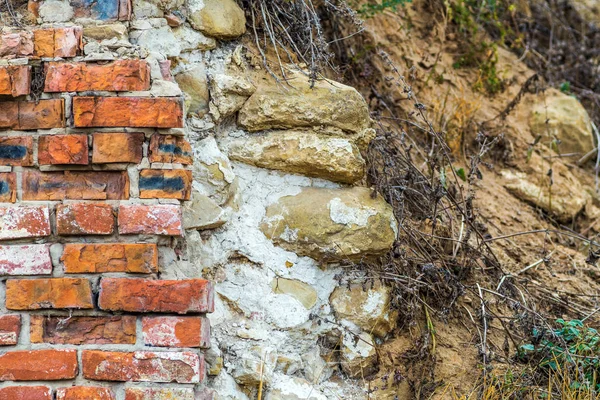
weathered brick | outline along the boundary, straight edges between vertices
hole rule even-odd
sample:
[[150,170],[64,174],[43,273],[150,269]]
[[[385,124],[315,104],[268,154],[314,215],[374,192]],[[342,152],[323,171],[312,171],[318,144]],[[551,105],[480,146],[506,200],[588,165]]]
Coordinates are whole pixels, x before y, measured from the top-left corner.
[[0,57],[7,58],[13,58],[26,57],[32,55],[34,50],[33,39],[33,35],[31,32],[23,31],[24,32],[12,33],[8,33],[0,34]]
[[88,136],[85,134],[66,134],[64,135],[48,135],[40,136],[38,142],[38,163],[41,165],[54,165],[67,164],[88,165]]
[[13,310],[29,310],[59,308],[90,309],[93,308],[91,287],[90,282],[86,279],[68,278],[50,278],[48,279],[9,279],[6,283],[6,308]]
[[109,235],[113,233],[115,220],[112,205],[104,204],[75,203],[75,204],[57,205],[56,216],[57,235]]
[[33,54],[37,57],[51,58],[58,57],[68,58],[77,56],[81,51],[83,47],[82,39],[83,29],[80,27],[66,27],[68,28],[42,29],[38,29],[33,32],[34,38],[34,50]]
[[33,165],[32,153],[33,151],[33,138],[30,136],[5,136],[0,138],[0,165],[17,166],[29,166]]
[[0,246],[0,275],[50,275],[52,272],[52,264],[48,245],[42,244],[33,244],[31,245],[22,245]]
[[92,163],[139,163],[143,156],[142,152],[145,135],[142,133],[95,133],[93,136],[93,144]]
[[119,20],[124,21],[129,20],[131,11],[130,0],[101,0],[91,3],[85,0],[71,0],[69,4],[74,8],[75,18],[89,18],[97,20]]
[[[122,127],[177,128],[183,127],[183,118],[182,101],[178,98],[153,98],[131,97],[74,97],[73,102],[74,127]],[[115,110],[119,110],[118,114]]]
[[191,191],[192,177],[192,171],[180,169],[170,170],[156,170],[146,169],[139,172],[139,196],[144,199],[153,198],[167,198],[174,199],[189,200]]
[[51,233],[48,207],[25,207],[14,207],[0,208],[0,240],[39,237],[44,237],[50,235]]
[[66,244],[64,250],[61,260],[64,263],[65,273],[101,273],[116,272],[139,273],[152,273],[158,271],[158,252],[156,244],[140,244],[113,243],[109,244]]
[[180,136],[155,134],[151,137],[149,149],[149,158],[150,162],[171,163],[178,163],[188,165],[193,163],[193,155],[190,143],[184,138]]
[[47,99],[37,102],[28,102],[24,101],[14,102],[6,102],[0,103],[0,129],[29,130],[59,128],[64,127],[65,123],[64,114],[64,99]]
[[104,310],[113,311],[148,312],[167,312],[183,314],[190,312],[212,312],[214,308],[214,296],[212,284],[208,281],[203,279],[173,280],[153,280],[137,278],[103,278],[100,283],[99,307]]
[[93,317],[71,316],[58,317],[54,316],[32,315],[30,325],[30,343],[69,344],[77,345],[86,344],[135,344],[136,338],[136,316]]
[[150,70],[147,62],[142,60],[119,60],[106,64],[96,64],[80,62],[76,63],[60,62],[51,62],[46,64],[45,92],[71,92],[94,91],[141,91],[150,89]]
[[0,202],[5,202],[14,203],[16,200],[16,173],[0,173]]
[[204,369],[204,362],[202,357],[193,352],[146,352],[142,351],[132,352],[119,352],[84,350],[82,354],[83,376],[88,379],[94,380],[117,381],[130,381],[196,383],[200,382]]
[[30,94],[31,76],[31,67],[22,65],[18,66],[0,66],[0,95],[9,95],[16,97]]
[[144,317],[142,320],[144,344],[149,345],[163,347],[197,347],[206,348],[210,347],[210,323],[207,318],[196,316],[185,317],[165,316],[161,317]]
[[22,174],[22,196],[23,200],[119,200],[129,198],[129,179],[126,171],[112,171],[108,172],[90,171],[41,172],[36,170],[25,170]]
[[125,400],[169,400],[173,399],[182,400],[195,400],[194,390],[191,388],[127,388],[125,392]]
[[114,392],[110,388],[98,387],[74,386],[73,387],[63,388],[57,389],[56,394],[56,400],[113,400],[116,398]]
[[50,388],[42,386],[7,386],[9,387],[0,388],[0,400],[52,400],[52,392]]
[[[0,346],[17,345],[21,327],[21,315],[2,315],[0,318]],[[2,398],[0,395],[0,399]]]
[[77,359],[77,352],[74,350],[35,350],[33,351],[11,351],[0,355],[0,380],[26,381],[43,380],[62,380],[76,378],[78,364]]
[[148,234],[163,235],[180,236],[183,234],[182,227],[182,220],[181,207],[176,205],[121,205],[119,208],[118,220],[119,234]]

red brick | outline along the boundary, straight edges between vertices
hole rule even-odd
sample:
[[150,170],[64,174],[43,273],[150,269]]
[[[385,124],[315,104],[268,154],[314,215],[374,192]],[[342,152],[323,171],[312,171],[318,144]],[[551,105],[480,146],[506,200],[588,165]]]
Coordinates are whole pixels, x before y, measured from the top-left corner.
[[[0,346],[17,345],[21,327],[21,315],[2,315],[0,318]],[[0,395],[0,399],[2,398]]]
[[93,146],[92,163],[139,163],[142,159],[142,152],[145,135],[142,133],[95,133],[93,136]]
[[[74,97],[73,104],[74,127],[132,127],[179,128],[183,127],[183,112],[181,98],[152,98],[130,97]],[[118,114],[115,110],[119,110]]]
[[26,381],[43,380],[57,380],[72,379],[76,377],[78,365],[76,350],[35,350],[33,351],[11,351],[0,355],[0,380]]
[[50,275],[52,272],[52,264],[48,245],[42,244],[32,244],[30,245],[22,245],[0,246],[0,275]]
[[186,165],[189,165],[193,163],[193,155],[190,143],[181,136],[154,134],[151,138],[149,149],[149,162],[172,163],[178,163]]
[[125,400],[196,400],[193,388],[127,388],[125,392]]
[[27,66],[0,66],[0,95],[9,95],[16,97],[30,94],[31,76],[31,67]]
[[25,170],[22,174],[22,200],[37,200],[41,201],[48,200],[120,200],[129,198],[129,179],[126,171],[112,171],[108,172],[88,171],[40,172],[36,170]]
[[32,315],[30,325],[30,343],[69,344],[77,345],[86,344],[135,344],[136,340],[136,316],[93,317],[71,316],[58,317],[54,316]]
[[181,207],[176,205],[121,205],[119,208],[118,220],[119,234],[147,234],[164,235],[179,236],[183,235],[182,222]]
[[24,32],[0,34],[0,57],[7,58],[15,58],[26,57],[32,55],[34,50],[33,39],[33,35],[31,32],[23,31]]
[[99,203],[95,204],[83,203],[74,203],[76,204],[60,205],[57,206],[56,216],[57,234],[60,235],[109,235],[113,233],[115,219],[113,213],[113,209],[111,205]]
[[40,29],[34,30],[33,35],[34,36],[33,55],[37,57],[49,58],[60,57],[65,58],[74,57],[80,54],[83,48],[83,44],[82,39],[83,35],[83,31],[81,27],[66,27],[68,28],[44,29]]
[[122,21],[126,21],[130,19],[131,9],[131,5],[129,0],[104,0],[100,2],[93,3],[83,0],[71,0],[70,3],[74,10],[74,14],[75,18],[82,18],[105,21],[114,21],[118,20]]
[[197,316],[185,317],[163,316],[165,317],[144,317],[142,320],[144,342],[146,345],[162,347],[197,347],[206,348],[210,347],[210,321],[206,318]]
[[153,280],[137,278],[103,278],[100,284],[99,307],[104,310],[113,311],[146,312],[166,312],[184,314],[190,312],[212,312],[214,308],[214,294],[212,285],[209,281],[202,279],[174,280]]
[[61,260],[64,263],[65,273],[101,273],[116,272],[139,273],[151,273],[158,272],[158,252],[156,244],[132,244],[121,243],[117,244],[66,244],[64,250]]
[[13,310],[29,310],[59,308],[90,309],[93,308],[92,297],[92,293],[90,283],[87,279],[67,278],[51,278],[47,279],[9,279],[6,283],[6,308]]
[[16,173],[0,173],[0,202],[5,202],[14,203],[16,200]]
[[67,164],[88,165],[88,136],[85,134],[67,134],[65,135],[48,135],[40,136],[38,142],[38,163],[41,165],[54,165]]
[[120,60],[106,64],[51,62],[46,64],[45,92],[71,92],[94,91],[141,91],[150,89],[150,71],[147,62],[142,60]]
[[48,207],[22,207],[14,207],[0,208],[0,240],[39,237],[44,237],[51,234]]
[[200,382],[204,369],[203,358],[194,352],[119,352],[84,350],[82,354],[83,376],[88,379],[110,381],[127,381],[195,383]]
[[110,388],[77,386],[66,388],[61,388],[57,389],[56,394],[56,400],[113,400],[116,398],[113,392]]
[[170,170],[156,170],[146,169],[139,172],[139,197],[143,199],[156,198],[164,198],[185,200],[189,200],[191,192],[192,178],[192,171],[180,169]]
[[16,102],[8,102],[0,103],[0,128],[19,130],[28,130],[43,129],[60,128],[65,126],[64,111],[64,99],[47,99],[37,102],[28,102],[24,101]]
[[33,160],[32,156],[33,148],[33,138],[30,136],[5,136],[0,138],[0,165],[17,166],[29,166],[33,165]]
[[52,392],[50,388],[42,386],[10,386],[8,387],[0,388],[0,400],[52,400]]

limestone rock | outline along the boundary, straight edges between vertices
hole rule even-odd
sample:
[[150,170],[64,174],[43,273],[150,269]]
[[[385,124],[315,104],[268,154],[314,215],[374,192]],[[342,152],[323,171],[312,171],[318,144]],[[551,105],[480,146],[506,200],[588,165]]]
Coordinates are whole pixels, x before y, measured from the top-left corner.
[[298,280],[282,278],[276,278],[270,283],[274,293],[281,294],[287,294],[295,298],[303,304],[307,309],[311,309],[317,302],[317,293],[315,289],[308,284]]
[[216,121],[219,121],[226,117],[231,115],[240,110],[246,101],[256,90],[254,86],[244,75],[244,71],[239,69],[230,74],[214,74],[210,82],[211,102],[211,113]]
[[269,385],[277,362],[277,353],[274,349],[262,347],[257,345],[253,347],[241,354],[237,361],[234,369],[232,375],[236,382],[241,385],[255,387],[259,385],[261,381],[265,384]]
[[292,377],[278,373],[274,377],[269,391],[266,396],[265,400],[327,400],[328,398],[319,390],[303,379],[295,377]]
[[185,71],[175,75],[175,79],[179,85],[185,96],[185,103],[188,114],[190,113],[195,114],[201,117],[205,115],[208,111],[208,86],[206,74],[206,70],[203,64],[198,64],[193,67]]
[[229,157],[234,160],[243,162],[260,167],[278,170],[331,180],[336,182],[353,183],[361,179],[365,172],[365,163],[357,146],[348,139],[324,135],[309,131],[290,130],[284,131],[271,132],[264,135],[253,135],[233,141],[229,147]]
[[597,26],[600,26],[600,4],[598,4],[597,0],[571,0],[569,3],[579,14],[584,20]]
[[139,31],[132,31],[131,38],[136,40],[138,45],[150,51],[156,52],[166,57],[176,57],[180,55],[181,51],[181,46],[178,39],[176,38],[171,29],[167,26],[163,26],[158,28],[150,29]]
[[366,257],[384,254],[392,245],[397,235],[397,225],[392,208],[381,196],[371,197],[372,189],[360,187],[336,189],[306,188],[296,195],[283,197],[266,209],[266,216],[260,228],[265,235],[279,245],[300,255],[309,256],[319,260],[359,259]]
[[226,222],[224,210],[211,199],[208,197],[196,191],[192,191],[191,200],[185,203],[183,209],[183,217],[184,229],[212,229],[221,226]]
[[316,346],[302,356],[304,363],[304,375],[308,381],[314,384],[320,383],[329,379],[333,373],[333,369],[328,366],[326,361],[321,356],[319,347]]
[[148,18],[159,18],[164,16],[164,13],[158,6],[155,2],[144,0],[133,0],[133,12],[135,20],[144,20]]
[[530,119],[530,127],[534,136],[542,135],[544,143],[549,144],[554,137],[558,138],[562,143],[558,146],[560,153],[578,153],[583,155],[594,148],[594,141],[590,118],[587,112],[578,100],[574,97],[567,95],[555,90],[550,90],[546,92],[545,101],[541,101],[534,106],[531,112]]
[[201,50],[205,51],[210,50],[216,48],[216,39],[207,37],[201,33],[187,26],[183,25],[173,30],[174,35],[178,40],[181,46],[181,51],[184,52],[196,50]]
[[246,19],[243,11],[234,0],[188,0],[189,21],[194,28],[209,36],[225,40],[234,39],[244,34],[246,30]]
[[48,23],[53,23],[66,22],[72,19],[74,15],[74,11],[68,1],[53,0],[43,1],[39,8],[39,15],[43,22]]
[[373,337],[366,332],[363,332],[358,335],[348,332],[343,335],[341,347],[341,356],[340,361],[342,370],[352,378],[360,378],[368,376],[376,371],[377,363],[377,354]]
[[553,183],[550,187],[550,177],[546,176],[551,167],[535,153],[528,165],[528,169],[524,172],[509,170],[500,171],[505,180],[504,187],[518,198],[539,207],[549,213],[562,222],[571,221],[584,207],[591,197],[578,180],[569,170],[566,166],[558,162],[552,164],[552,177]]
[[220,206],[234,206],[238,190],[238,182],[229,160],[218,148],[216,141],[213,137],[208,137],[198,142],[193,144],[194,158],[193,174],[194,178],[193,186],[195,190],[211,198]]
[[163,11],[169,12],[170,11],[177,10],[183,7],[185,1],[183,0],[146,0],[150,3],[153,4],[159,9]]
[[349,288],[346,286],[338,286],[330,296],[330,301],[338,320],[346,320],[351,322],[358,326],[363,330],[380,337],[386,336],[394,327],[396,314],[390,310],[391,288],[380,284],[375,285],[377,286],[365,290],[361,285],[353,285]]
[[248,100],[241,109],[238,118],[239,124],[250,131],[259,131],[269,129],[283,129],[305,127],[329,127],[338,129],[351,135],[358,136],[361,142],[368,142],[373,133],[370,129],[371,122],[367,103],[356,89],[336,82],[318,80],[312,89],[308,78],[300,74],[295,74],[288,86],[278,85],[270,81],[265,81]]
[[126,26],[120,23],[115,23],[113,24],[109,24],[92,26],[88,26],[84,27],[83,32],[84,38],[93,39],[99,41],[114,39],[128,41],[128,31]]

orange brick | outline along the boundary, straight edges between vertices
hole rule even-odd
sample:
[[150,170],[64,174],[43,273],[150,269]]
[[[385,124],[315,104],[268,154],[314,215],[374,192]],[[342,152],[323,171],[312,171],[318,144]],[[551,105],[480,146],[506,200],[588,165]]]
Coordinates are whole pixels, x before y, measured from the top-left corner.
[[[183,117],[182,100],[178,98],[152,98],[130,97],[74,97],[73,102],[74,127],[132,127],[179,128],[183,127]],[[118,114],[115,110],[119,110]]]
[[14,203],[16,200],[16,173],[0,173],[0,202],[7,202]]
[[153,280],[137,278],[102,278],[100,285],[99,307],[104,310],[111,311],[150,312],[167,312],[183,314],[190,312],[212,312],[214,308],[214,296],[212,284],[208,281],[203,279],[171,280]]
[[113,400],[116,398],[113,392],[110,388],[77,386],[72,386],[74,387],[62,388],[57,389],[56,394],[56,400]]
[[11,351],[0,355],[0,380],[26,381],[43,380],[62,380],[75,378],[78,369],[77,354],[76,350],[35,350],[33,351]]
[[192,176],[192,171],[180,169],[170,170],[153,170],[147,169],[140,171],[139,179],[139,196],[144,199],[153,198],[165,198],[185,200],[189,200],[191,192]]
[[30,325],[30,343],[68,344],[78,345],[85,344],[135,344],[136,340],[136,316],[92,317],[70,316],[61,317],[38,315],[32,315]]
[[142,133],[95,133],[93,136],[93,144],[92,163],[139,163],[142,159],[142,152],[145,135]]
[[152,273],[158,271],[158,252],[156,244],[130,244],[120,243],[118,244],[66,244],[64,250],[61,260],[64,264],[65,272],[70,273],[101,273],[116,272],[139,273]]
[[32,155],[33,149],[33,138],[30,136],[7,136],[3,137],[0,137],[0,165],[17,166],[29,166],[33,165]]
[[193,155],[190,143],[181,136],[155,134],[151,137],[149,149],[149,162],[174,163],[178,163],[188,165],[193,163]]
[[40,172],[36,170],[25,170],[22,174],[22,194],[23,200],[96,200],[123,200],[129,198],[129,178],[125,171],[106,172],[88,171]]
[[56,212],[57,235],[109,235],[113,233],[115,220],[112,206],[107,204],[75,203],[77,204],[58,205]]
[[105,64],[54,62],[46,63],[46,69],[45,92],[71,92],[94,91],[141,91],[150,89],[150,70],[147,62],[142,60],[120,60]]
[[88,165],[88,136],[85,134],[67,134],[65,135],[48,135],[40,136],[38,142],[38,164],[43,165],[70,164]]
[[38,29],[33,31],[34,41],[34,50],[33,54],[37,57],[49,58],[60,57],[66,58],[70,57],[74,57],[81,53],[83,42],[82,44],[83,31],[81,27],[67,27],[69,28],[43,29]]
[[82,354],[83,376],[88,379],[95,380],[131,382],[131,381],[193,383],[198,383],[203,375],[204,369],[204,359],[195,352],[146,352],[142,351],[132,352],[119,352],[88,350],[84,350]]
[[10,95],[14,97],[30,94],[31,76],[31,67],[27,66],[0,66],[0,95]]
[[42,386],[10,386],[8,387],[0,388],[0,400],[52,400],[52,392],[50,388]]
[[90,309],[93,308],[91,287],[90,282],[86,279],[68,278],[50,278],[48,279],[9,279],[6,283],[6,308],[13,310],[29,310],[59,308]]
[[176,205],[122,205],[119,207],[118,220],[119,234],[146,234],[178,236],[183,235],[181,207]]
[[18,343],[19,336],[21,327],[21,315],[2,315],[0,318],[0,346],[15,345]]
[[0,208],[0,240],[40,237],[51,235],[49,213],[48,207],[21,207],[14,207]]
[[64,99],[48,99],[46,100],[40,100],[36,105],[36,102],[8,102],[0,103],[0,128],[19,130],[28,130],[43,129],[60,128],[65,126],[64,111]]
[[151,346],[168,347],[197,347],[206,348],[210,347],[210,321],[206,318],[197,316],[189,317],[160,316],[158,317],[144,317],[142,320],[144,344]]

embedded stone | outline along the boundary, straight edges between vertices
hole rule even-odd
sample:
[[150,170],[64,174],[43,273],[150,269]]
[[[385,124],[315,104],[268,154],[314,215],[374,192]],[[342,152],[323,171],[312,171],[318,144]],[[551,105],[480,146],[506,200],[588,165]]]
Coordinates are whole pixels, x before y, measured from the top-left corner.
[[193,28],[198,30],[207,35],[225,40],[229,40],[234,39],[244,34],[246,30],[246,21],[244,12],[236,2],[232,0],[188,0],[188,4],[189,14],[188,18]]
[[196,50],[208,51],[216,48],[216,41],[214,38],[208,37],[196,30],[185,25],[182,25],[182,21],[177,17],[172,14],[165,17],[169,26],[173,27],[175,25],[177,29],[173,29],[173,34],[178,41],[181,47],[181,52],[190,52]]
[[70,0],[70,3],[74,10],[74,14],[76,18],[88,18],[96,20],[128,20],[128,12],[131,6],[128,4],[130,0],[99,0],[91,3],[85,0]]
[[[21,315],[2,315],[0,318],[0,346],[8,346],[17,345],[19,337],[21,328]],[[3,398],[0,394],[0,400]]]
[[212,199],[207,196],[203,195],[196,191],[192,191],[191,200],[185,203],[183,207],[183,219],[184,229],[195,229],[199,230],[206,229],[214,229],[226,223],[227,217],[224,210],[219,206]]
[[256,87],[252,84],[246,76],[246,72],[235,65],[230,60],[225,73],[212,74],[210,82],[210,108],[211,114],[215,120],[220,121],[229,116],[233,115],[240,110],[249,97],[256,91]]
[[186,108],[188,114],[194,114],[202,117],[209,111],[209,92],[206,71],[204,64],[198,64],[192,68],[175,75],[175,79],[181,89],[184,93]]
[[95,133],[93,136],[93,142],[92,163],[140,163],[143,155],[143,145],[145,137],[144,133]]
[[296,195],[283,197],[267,208],[265,217],[260,228],[265,235],[279,245],[300,255],[313,257],[318,260],[361,259],[366,257],[383,255],[391,248],[397,234],[397,222],[394,216],[392,207],[379,195],[372,196],[374,190],[367,188],[356,187],[341,189],[306,188]]
[[74,379],[77,374],[78,364],[76,350],[52,350],[19,351],[14,351],[6,352],[0,355],[0,380],[25,381]]
[[343,339],[341,344],[340,363],[343,371],[352,378],[362,378],[370,375],[376,372],[378,358],[374,340],[371,335],[366,332],[362,332],[358,335],[351,332],[347,332],[343,334]]
[[17,58],[31,56],[34,50],[33,35],[31,32],[23,31],[24,32],[12,33],[8,33],[0,34],[0,57],[7,58]]
[[361,179],[365,173],[365,162],[357,146],[348,139],[318,134],[311,131],[303,131],[291,130],[287,131],[270,132],[264,135],[252,135],[232,141],[229,146],[229,157],[233,160],[239,161],[260,167],[278,170],[345,183],[353,183]]
[[83,36],[86,38],[93,39],[99,41],[114,39],[118,41],[128,41],[128,32],[127,28],[124,24],[120,23],[114,23],[112,24],[94,25],[83,27]]
[[316,304],[318,298],[316,290],[308,284],[298,280],[282,278],[275,278],[271,283],[271,287],[274,293],[281,294],[286,294],[295,298],[303,304],[305,308],[310,309]]
[[88,165],[88,136],[85,134],[67,134],[65,135],[44,135],[39,137],[38,142],[38,164],[43,165],[70,164]]
[[41,3],[38,10],[39,16],[44,23],[57,23],[66,22],[72,19],[74,15],[74,10],[67,1],[55,0],[48,0]]
[[104,273],[115,272],[138,273],[154,273],[158,271],[158,252],[156,244],[147,244],[112,243],[108,244],[65,244],[64,251],[61,260],[63,262],[66,273]]
[[51,278],[49,279],[9,279],[6,283],[6,308],[13,310],[30,310],[60,308],[93,309],[91,286],[87,279],[65,278]]
[[30,343],[67,344],[77,345],[86,344],[135,344],[136,340],[136,316],[130,316],[93,317],[73,316],[58,316],[30,315]]
[[237,383],[244,386],[258,387],[261,382],[268,385],[271,381],[272,376],[277,362],[277,351],[272,348],[257,345],[249,348],[239,355],[239,359],[235,365],[232,375]]

